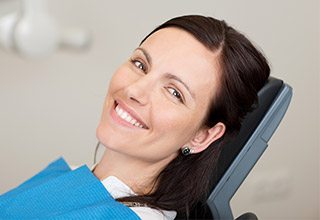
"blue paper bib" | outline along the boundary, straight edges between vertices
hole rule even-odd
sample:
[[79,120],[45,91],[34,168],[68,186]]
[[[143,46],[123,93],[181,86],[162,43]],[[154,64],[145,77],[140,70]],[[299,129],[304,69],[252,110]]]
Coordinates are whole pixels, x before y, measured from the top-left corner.
[[91,219],[141,219],[131,209],[118,202],[112,197],[99,180],[92,173],[87,166],[83,166],[77,169],[72,171],[62,157],[50,164],[42,171],[16,188],[0,196],[0,219]]

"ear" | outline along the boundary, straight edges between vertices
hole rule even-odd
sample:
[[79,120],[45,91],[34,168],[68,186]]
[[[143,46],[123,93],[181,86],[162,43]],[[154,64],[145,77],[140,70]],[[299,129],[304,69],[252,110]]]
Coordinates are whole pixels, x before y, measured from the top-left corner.
[[210,144],[222,137],[225,132],[226,128],[226,126],[221,122],[217,123],[217,124],[210,128],[206,127],[207,128],[201,128],[196,134],[192,140],[188,143],[191,149],[191,153],[197,153],[201,152],[207,148]]

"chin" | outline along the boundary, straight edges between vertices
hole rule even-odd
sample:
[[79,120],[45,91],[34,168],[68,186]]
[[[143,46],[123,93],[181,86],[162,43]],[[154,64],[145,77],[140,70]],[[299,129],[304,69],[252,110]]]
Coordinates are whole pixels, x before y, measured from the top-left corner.
[[100,123],[97,128],[96,131],[96,136],[100,143],[106,147],[111,148],[118,147],[122,144],[117,141],[118,140],[121,138],[117,136],[120,135],[114,132],[116,131],[114,131],[104,123]]
[[97,128],[96,131],[96,137],[101,143],[101,144],[105,145],[109,144],[107,142],[110,138],[108,137],[110,133],[106,127],[100,122],[100,123]]

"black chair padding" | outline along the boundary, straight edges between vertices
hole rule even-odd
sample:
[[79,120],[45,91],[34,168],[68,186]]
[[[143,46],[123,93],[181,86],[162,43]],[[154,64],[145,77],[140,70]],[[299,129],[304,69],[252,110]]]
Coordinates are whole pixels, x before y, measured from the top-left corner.
[[[224,145],[221,152],[218,162],[217,167],[217,176],[212,178],[215,178],[214,183],[212,186],[211,191],[212,192],[214,188],[237,156],[242,149],[261,121],[273,102],[283,85],[283,81],[272,77],[269,77],[268,81],[264,86],[258,93],[258,105],[253,111],[248,113],[244,119],[240,130],[238,135],[232,140]],[[184,215],[178,214],[176,218],[177,219],[213,219],[210,209],[206,204],[197,204],[195,208],[189,213],[189,218]]]
[[257,216],[253,213],[247,212],[249,213],[245,213],[240,216],[234,220],[258,220]]

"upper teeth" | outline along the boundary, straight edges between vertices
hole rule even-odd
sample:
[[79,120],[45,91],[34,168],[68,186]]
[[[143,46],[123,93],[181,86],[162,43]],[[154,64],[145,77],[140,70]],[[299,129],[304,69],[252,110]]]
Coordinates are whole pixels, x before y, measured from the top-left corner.
[[118,104],[115,109],[116,113],[124,120],[135,126],[142,128],[143,128],[143,125],[142,125],[127,112],[121,108],[120,108]]

